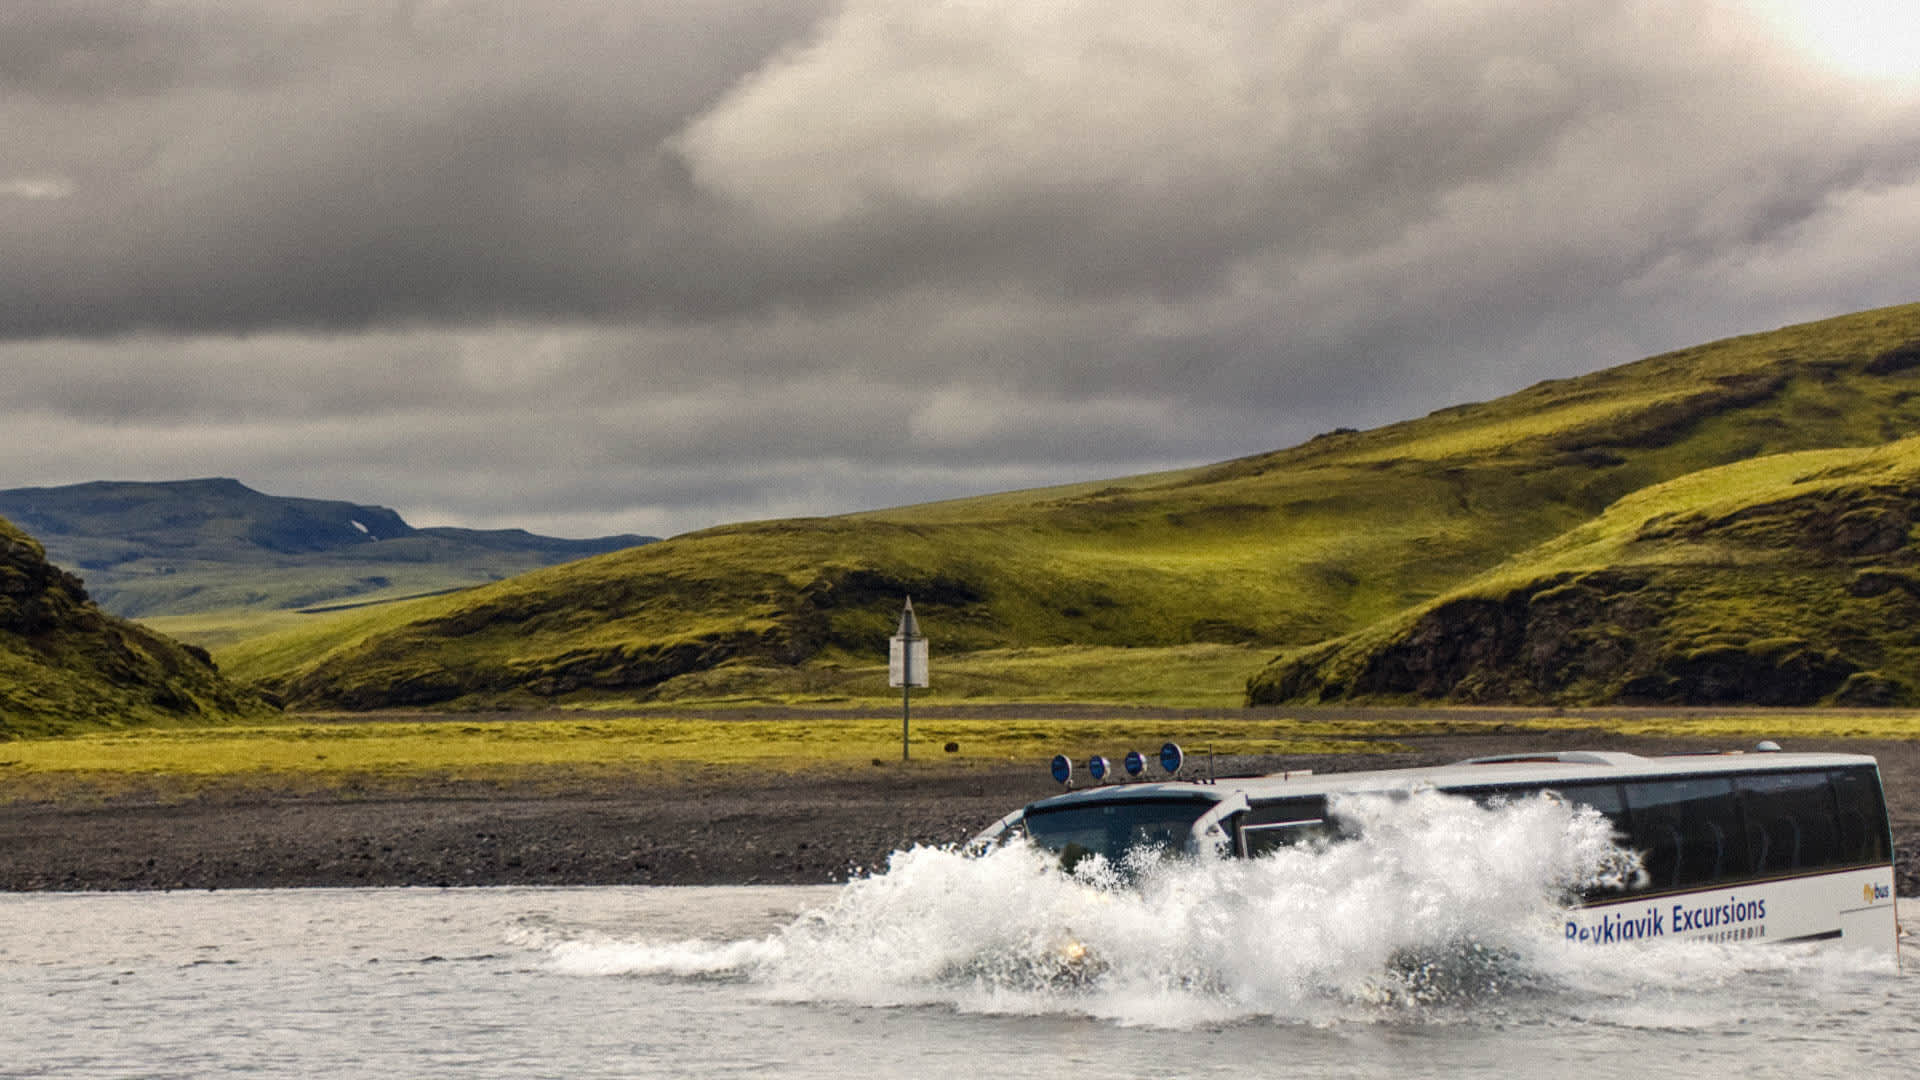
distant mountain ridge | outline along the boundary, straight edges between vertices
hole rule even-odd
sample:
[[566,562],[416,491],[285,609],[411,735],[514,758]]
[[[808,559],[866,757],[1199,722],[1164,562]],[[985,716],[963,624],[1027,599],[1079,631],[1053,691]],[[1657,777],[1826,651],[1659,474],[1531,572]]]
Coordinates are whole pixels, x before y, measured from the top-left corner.
[[229,477],[157,482],[100,481],[74,485],[0,490],[0,513],[37,538],[51,560],[83,574],[96,601],[108,611],[125,616],[180,614],[232,608],[296,608],[351,599],[388,599],[482,583],[545,566],[653,542],[653,536],[621,535],[582,540],[545,537],[517,529],[414,528],[392,509],[343,501],[268,495]]

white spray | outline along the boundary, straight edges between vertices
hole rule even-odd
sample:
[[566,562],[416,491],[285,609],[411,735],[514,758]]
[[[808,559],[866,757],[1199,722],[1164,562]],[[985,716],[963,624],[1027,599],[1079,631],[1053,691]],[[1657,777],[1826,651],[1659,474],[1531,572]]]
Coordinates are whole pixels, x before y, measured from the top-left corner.
[[748,941],[560,945],[554,953],[562,968],[583,973],[741,979],[768,997],[884,1005],[943,1004],[969,1010],[1024,1013],[1068,1012],[1132,1023],[1186,1026],[1260,1015],[1310,1021],[1471,1004],[1556,980],[1563,967],[1556,936],[1569,896],[1580,887],[1633,874],[1637,860],[1614,844],[1606,818],[1543,796],[1491,807],[1430,791],[1336,797],[1331,811],[1358,832],[1357,840],[1284,849],[1256,859],[1148,859],[1121,869],[1092,858],[1066,873],[1049,853],[1018,842],[977,858],[926,847],[894,854],[885,871],[849,883],[829,906],[808,913],[769,937]]

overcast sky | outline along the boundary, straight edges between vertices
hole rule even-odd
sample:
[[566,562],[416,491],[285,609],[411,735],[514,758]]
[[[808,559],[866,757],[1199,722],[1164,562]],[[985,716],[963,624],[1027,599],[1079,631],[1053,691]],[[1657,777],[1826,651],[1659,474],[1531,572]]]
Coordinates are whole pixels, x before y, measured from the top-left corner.
[[1334,426],[1370,426],[1735,333],[1920,297],[1920,7],[1909,0],[843,0],[499,0],[5,0],[0,28],[0,487],[223,475],[269,492],[385,503],[418,524],[517,525],[565,535],[675,532],[740,519],[853,510],[1211,461],[1288,446]]

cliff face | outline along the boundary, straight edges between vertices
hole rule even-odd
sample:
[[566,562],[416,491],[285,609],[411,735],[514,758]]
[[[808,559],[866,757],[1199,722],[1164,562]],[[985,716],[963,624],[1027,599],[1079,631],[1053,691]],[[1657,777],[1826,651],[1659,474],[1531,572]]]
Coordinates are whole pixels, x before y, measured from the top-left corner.
[[[1254,681],[1251,698],[1254,703],[1423,700],[1467,704],[1624,704],[1805,706],[1907,704],[1914,692],[1904,681],[1868,669],[1880,651],[1818,633],[1777,633],[1791,619],[1749,623],[1749,630],[1700,641],[1677,630],[1677,610],[1717,584],[1698,574],[1625,575],[1604,571],[1550,578],[1497,597],[1450,600],[1421,615],[1407,632],[1367,655],[1351,681],[1330,675],[1322,655],[1277,665]],[[1904,602],[1902,615],[1915,614],[1911,596],[1901,593],[1887,598]]]
[[131,623],[108,616],[92,603],[78,578],[49,563],[40,544],[0,518],[0,739],[156,723],[212,722],[267,714],[271,709],[259,697],[222,679],[204,650],[188,647]]

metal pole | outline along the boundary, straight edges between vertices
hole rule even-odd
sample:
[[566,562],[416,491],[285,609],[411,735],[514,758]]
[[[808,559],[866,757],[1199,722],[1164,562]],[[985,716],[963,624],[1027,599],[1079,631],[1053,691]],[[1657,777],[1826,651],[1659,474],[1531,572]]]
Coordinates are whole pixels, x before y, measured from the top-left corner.
[[902,608],[898,632],[892,640],[891,647],[898,650],[900,682],[902,690],[902,762],[910,760],[910,726],[911,690],[917,678],[913,670],[915,645],[924,641],[919,632],[917,621],[914,615],[910,596]]

